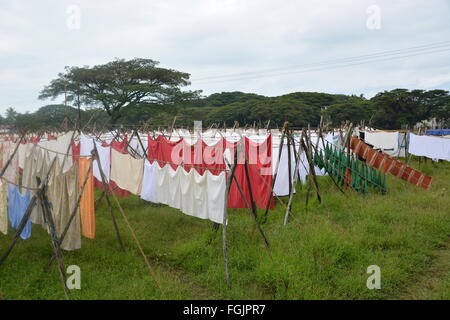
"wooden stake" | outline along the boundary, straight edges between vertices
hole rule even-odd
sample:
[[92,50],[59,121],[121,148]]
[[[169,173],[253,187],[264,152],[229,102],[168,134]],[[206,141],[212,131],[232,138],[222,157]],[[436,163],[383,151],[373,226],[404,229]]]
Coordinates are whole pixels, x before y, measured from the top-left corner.
[[228,261],[227,238],[227,234],[228,212],[228,197],[231,186],[235,172],[237,160],[237,152],[235,152],[234,157],[234,161],[231,166],[229,174],[227,178],[225,194],[224,208],[224,212],[222,224],[222,242],[223,246],[224,266],[225,278],[228,288],[231,288],[230,273],[229,274]]
[[[106,178],[102,169],[100,161],[96,144],[93,138],[94,147],[93,154],[93,160],[95,159],[97,162],[103,186],[105,189],[105,195],[109,209],[108,212],[110,213],[117,238],[119,242],[122,251],[125,251],[125,247],[119,231],[115,216],[113,213],[112,209],[112,205],[107,191],[109,187],[109,186],[106,182]],[[114,196],[113,192],[112,195]]]
[[25,136],[25,133],[23,133],[16,145],[14,150],[12,154],[11,154],[9,158],[0,172],[0,177],[2,177],[6,171],[12,160],[17,152],[18,149],[22,141]]
[[[91,160],[89,167],[85,175],[82,186],[79,192],[75,206],[64,229],[59,238],[59,243],[62,244],[67,233],[73,220],[78,212],[77,211],[79,207],[82,196],[93,166],[93,160]],[[49,269],[56,256],[54,255],[53,254],[48,263],[44,269],[45,272],[48,272]]]
[[15,246],[20,237],[20,235],[25,227],[26,224],[38,199],[38,193],[42,191],[46,184],[48,180],[49,174],[55,163],[56,157],[55,157],[52,162],[47,173],[46,178],[42,180],[39,186],[39,190],[33,195],[27,208],[17,228],[15,235],[11,244],[3,255],[0,260],[0,266],[2,265],[9,255]]

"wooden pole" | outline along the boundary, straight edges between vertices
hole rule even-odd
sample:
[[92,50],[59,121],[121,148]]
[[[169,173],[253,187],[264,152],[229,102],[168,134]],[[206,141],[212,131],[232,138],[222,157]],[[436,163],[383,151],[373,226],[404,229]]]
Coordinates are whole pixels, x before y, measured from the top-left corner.
[[51,161],[52,162],[47,173],[46,178],[42,180],[38,190],[32,197],[28,206],[17,228],[15,235],[11,244],[3,255],[0,260],[0,266],[2,265],[9,255],[15,246],[20,237],[20,235],[25,227],[26,224],[38,199],[38,193],[42,191],[46,184],[48,180],[49,174],[52,168],[55,163],[56,157]]
[[9,158],[0,172],[0,177],[2,177],[6,171],[15,155],[16,154],[19,147],[25,135],[25,133],[23,133],[16,145],[14,150],[12,154],[11,154]]
[[[286,209],[284,220],[284,224],[286,227],[288,220],[288,218],[290,210],[292,203],[295,187],[290,190],[290,191],[288,203]],[[301,145],[299,145],[299,149],[297,153],[296,154],[294,172],[298,172],[298,166],[300,161],[300,157],[303,150],[302,149]],[[295,186],[296,184],[298,175],[296,174],[295,173],[293,180],[293,185]],[[292,140],[294,147],[294,151],[295,149],[295,142],[292,136],[288,136],[288,139],[292,139]],[[302,140],[303,138],[303,132],[301,138]]]
[[[62,254],[59,241],[57,232],[49,205],[49,202],[47,198],[45,192],[46,188],[44,184],[44,188],[38,193],[38,195],[42,210],[44,219],[49,228],[49,232],[51,237],[51,242],[54,254],[57,260],[58,264],[58,269],[64,292],[66,299],[69,299],[66,283],[65,269],[62,258]],[[39,176],[37,179],[38,183],[40,182]]]
[[[273,191],[276,181],[278,173],[279,165],[281,160],[283,144],[284,144],[284,139],[286,132],[287,121],[286,123],[285,121],[285,125],[282,132],[280,144],[279,146],[278,159],[277,163],[275,167],[275,171],[273,177],[271,187],[271,194],[275,195],[274,191]],[[271,200],[269,196],[269,198],[267,202],[265,211],[264,216],[267,217],[268,212],[270,205]]]
[[314,164],[312,156],[312,143],[309,136],[306,133],[306,145],[303,138],[301,141],[305,150],[305,154],[306,154],[309,165],[309,173],[308,177],[311,177],[312,184],[316,191],[319,202],[321,202],[321,197],[319,187],[316,176],[315,171]]
[[119,242],[122,251],[125,251],[125,247],[121,236],[119,230],[116,220],[115,216],[112,210],[112,205],[107,191],[109,187],[109,186],[106,182],[106,178],[102,169],[100,161],[96,144],[93,138],[94,145],[93,156],[93,160],[95,159],[97,162],[103,186],[105,189],[105,195],[109,209],[108,212],[110,213],[117,238]]
[[228,261],[227,236],[228,211],[228,197],[229,193],[235,173],[236,166],[237,160],[237,152],[235,152],[234,157],[234,161],[231,166],[229,174],[227,178],[225,194],[224,208],[224,212],[222,224],[222,242],[223,246],[224,268],[225,278],[228,288],[231,288],[230,273],[229,274]]
[[[77,213],[83,193],[93,166],[93,160],[91,160],[89,167],[85,175],[82,186],[79,192],[75,206],[64,229],[59,238],[59,242],[62,243],[68,231],[71,224]],[[44,269],[45,272],[48,272],[49,269],[56,256],[54,255],[53,254],[48,263]]]

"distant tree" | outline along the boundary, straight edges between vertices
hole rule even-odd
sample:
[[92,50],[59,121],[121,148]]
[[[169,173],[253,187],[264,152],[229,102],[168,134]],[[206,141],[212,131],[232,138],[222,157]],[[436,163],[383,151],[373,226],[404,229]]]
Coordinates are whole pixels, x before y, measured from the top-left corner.
[[387,129],[397,129],[406,124],[412,126],[421,121],[426,120],[434,116],[447,121],[448,115],[449,96],[447,91],[441,90],[432,90],[428,91],[420,90],[395,89],[395,90],[379,93],[374,97],[371,100],[376,111],[373,120],[374,125]]
[[18,114],[14,108],[12,107],[8,107],[6,111],[5,116],[6,123],[9,124],[13,125],[14,124]]
[[128,108],[139,106],[149,108],[156,106],[169,106],[178,104],[186,100],[199,98],[200,91],[182,91],[181,87],[189,86],[189,74],[170,69],[156,67],[160,63],[152,60],[136,58],[131,60],[117,59],[108,63],[91,67],[66,67],[64,73],[58,74],[58,78],[51,81],[40,93],[39,99],[55,98],[66,93],[68,101],[76,100],[79,104],[88,105],[98,105],[103,107],[111,118],[112,122],[116,122]]
[[335,104],[328,106],[322,111],[322,115],[331,122],[332,126],[337,126],[341,125],[344,121],[349,121],[356,125],[363,120],[364,120],[367,125],[374,111],[372,105],[368,102],[362,102],[354,103],[349,102],[343,103]]

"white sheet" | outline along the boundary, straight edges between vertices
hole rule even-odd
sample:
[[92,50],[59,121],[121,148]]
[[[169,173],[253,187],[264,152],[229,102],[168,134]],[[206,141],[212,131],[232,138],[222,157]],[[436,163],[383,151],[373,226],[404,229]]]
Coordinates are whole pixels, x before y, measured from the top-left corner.
[[433,159],[445,160],[450,161],[450,140],[448,139],[436,137],[426,136],[420,136],[410,133],[409,138],[409,153],[418,156],[424,156]]

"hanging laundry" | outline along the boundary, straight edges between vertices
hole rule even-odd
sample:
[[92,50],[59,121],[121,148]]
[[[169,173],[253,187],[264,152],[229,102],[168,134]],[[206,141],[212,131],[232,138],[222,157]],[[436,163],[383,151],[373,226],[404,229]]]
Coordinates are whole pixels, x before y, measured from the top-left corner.
[[157,202],[156,197],[155,170],[155,166],[159,166],[155,160],[152,164],[146,159],[144,163],[144,172],[142,182],[142,188],[140,197],[144,200],[149,201],[155,203]]
[[[94,197],[94,181],[92,169],[88,172],[88,179],[82,194],[79,207],[81,220],[82,234],[85,237],[92,239],[94,239],[95,235],[95,220]],[[85,157],[80,157],[78,163],[78,174],[79,188],[81,189],[83,183],[87,172],[90,166],[92,159]]]
[[353,152],[360,157],[366,160],[367,164],[372,167],[377,169],[381,169],[384,174],[390,173],[395,176],[399,177],[399,178],[426,190],[431,186],[432,181],[432,177],[424,174],[419,171],[415,170],[411,167],[397,159],[392,158],[385,153],[376,151],[357,137],[352,136],[350,139],[350,146]]
[[[27,209],[30,202],[30,193],[26,191],[25,196],[21,194],[18,188],[8,183],[7,189],[8,199],[8,210],[9,220],[12,228],[17,229],[25,214]],[[25,226],[20,235],[21,238],[25,240],[31,237],[31,222],[28,220],[25,225]]]
[[[139,139],[136,135],[132,135],[134,136],[130,139],[128,150],[128,153],[130,153],[132,149],[133,150],[137,152],[139,156],[144,157],[145,157],[145,150],[147,147],[148,142],[147,141],[147,137],[144,138],[143,136],[140,136],[140,139],[142,143],[142,147],[141,145],[140,141],[139,143]],[[143,145],[144,149],[142,148]]]
[[72,156],[71,152],[72,138],[74,135],[74,131],[70,131],[58,137],[55,139],[51,139],[39,142],[38,145],[50,151],[50,162],[56,157],[63,168],[64,173],[72,167]]
[[450,135],[450,129],[435,129],[431,130],[428,130],[426,131],[426,135],[434,135],[441,136]]
[[213,175],[208,171],[201,175],[195,170],[186,171],[181,166],[175,170],[168,164],[161,168],[156,162],[151,163],[145,162],[145,168],[141,198],[156,203],[161,203],[180,210],[185,214],[204,219],[208,219],[219,224],[223,224],[223,218],[225,202],[226,180],[226,176],[225,171],[218,175]]
[[[27,150],[25,155],[23,175],[22,176],[21,186],[25,188],[37,188],[38,186],[37,179],[38,177],[42,179],[44,174],[46,175],[46,171],[43,167],[48,165],[44,158],[48,161],[47,155],[48,151],[43,150],[36,146],[34,146]],[[43,214],[42,209],[40,205],[35,205],[30,216],[30,221],[33,223],[43,225],[44,223]],[[37,191],[30,191],[31,195],[35,195]]]
[[80,148],[81,144],[79,143],[73,142],[72,145],[72,159],[73,163],[77,162],[80,155]]
[[[165,168],[168,183],[167,187],[168,193],[167,202],[166,204],[172,208],[181,209],[181,189],[180,184],[181,182],[180,177],[181,173],[184,169],[178,166],[174,171],[171,166],[167,165],[163,168]],[[207,190],[202,190],[205,191]]]
[[374,149],[382,151],[389,154],[393,156],[398,154],[399,150],[399,132],[394,132],[374,131],[376,132],[369,131],[365,131],[365,137],[364,141],[369,144],[374,146]]
[[[111,151],[109,146],[107,147],[102,146],[102,144],[98,142],[95,142],[97,147],[98,155],[102,171],[103,171],[104,177],[107,183],[110,181],[110,153]],[[93,174],[96,179],[100,182],[102,182],[102,177],[98,163],[96,159],[94,162],[93,170]]]
[[130,192],[134,194],[139,195],[141,191],[143,174],[143,167],[144,159],[134,159],[131,155],[127,154],[123,154],[113,149],[111,152],[112,157],[111,162],[111,180],[115,182],[119,187]]
[[409,153],[418,156],[424,156],[433,159],[445,160],[450,161],[450,140],[445,138],[426,136],[421,136],[410,133],[409,138],[410,138],[409,145]]
[[180,186],[181,200],[181,204],[182,212],[188,215],[195,216],[199,214],[196,209],[194,192],[195,184],[194,169],[188,172],[185,170],[181,170],[179,180]]
[[214,222],[221,224],[223,223],[223,219],[225,207],[226,178],[225,172],[221,172],[219,175],[215,175],[207,171],[206,176],[207,181],[206,183],[207,187],[208,211],[208,219]]
[[25,156],[28,150],[34,144],[30,143],[26,143],[24,140],[19,146],[17,151],[18,159],[18,167],[21,169],[23,169],[25,164]]
[[[290,194],[289,189],[289,152],[286,139],[283,144],[281,156],[280,161],[278,165],[278,171],[276,174],[276,178],[273,190],[276,196],[286,196]],[[293,181],[295,169],[295,153],[294,146],[290,146],[291,171],[290,173],[291,181]],[[277,165],[279,155],[279,151],[280,145],[273,147],[272,157],[272,167],[274,171]]]
[[3,180],[0,180],[0,232],[6,235],[8,230],[8,223],[7,204],[7,192],[6,183],[3,182]]
[[[78,174],[78,169],[77,165],[73,165],[68,171],[62,174],[60,165],[59,164],[53,167],[47,190],[47,196],[51,206],[51,211],[56,231],[59,238],[64,231],[76,206],[78,194],[78,182],[77,178]],[[62,249],[70,251],[81,248],[80,219],[78,208],[71,222],[63,240],[60,245]]]
[[[3,175],[5,179],[6,179],[10,182],[17,184],[19,180],[18,169],[18,157],[17,152],[11,159],[7,168]],[[6,165],[8,161],[14,152],[14,151],[16,144],[11,141],[8,141],[4,143],[3,154],[3,165]]]
[[[154,168],[155,185],[156,189],[155,197],[156,203],[168,204],[169,195],[169,191],[168,187],[169,183],[169,179],[166,166],[160,167],[159,165],[155,165]],[[168,164],[167,167],[169,166]]]
[[[248,174],[252,190],[253,199],[258,208],[265,209],[270,198],[270,203],[269,208],[273,210],[274,204],[271,190],[272,182],[272,145],[271,134],[263,142],[259,143],[254,142],[244,136],[244,154],[241,154],[241,157],[247,157],[248,161]],[[239,158],[236,166],[235,173],[236,179],[239,183],[249,205],[252,206],[247,176],[245,169],[245,161]],[[230,188],[228,202],[228,208],[248,208],[244,200],[234,180]]]

